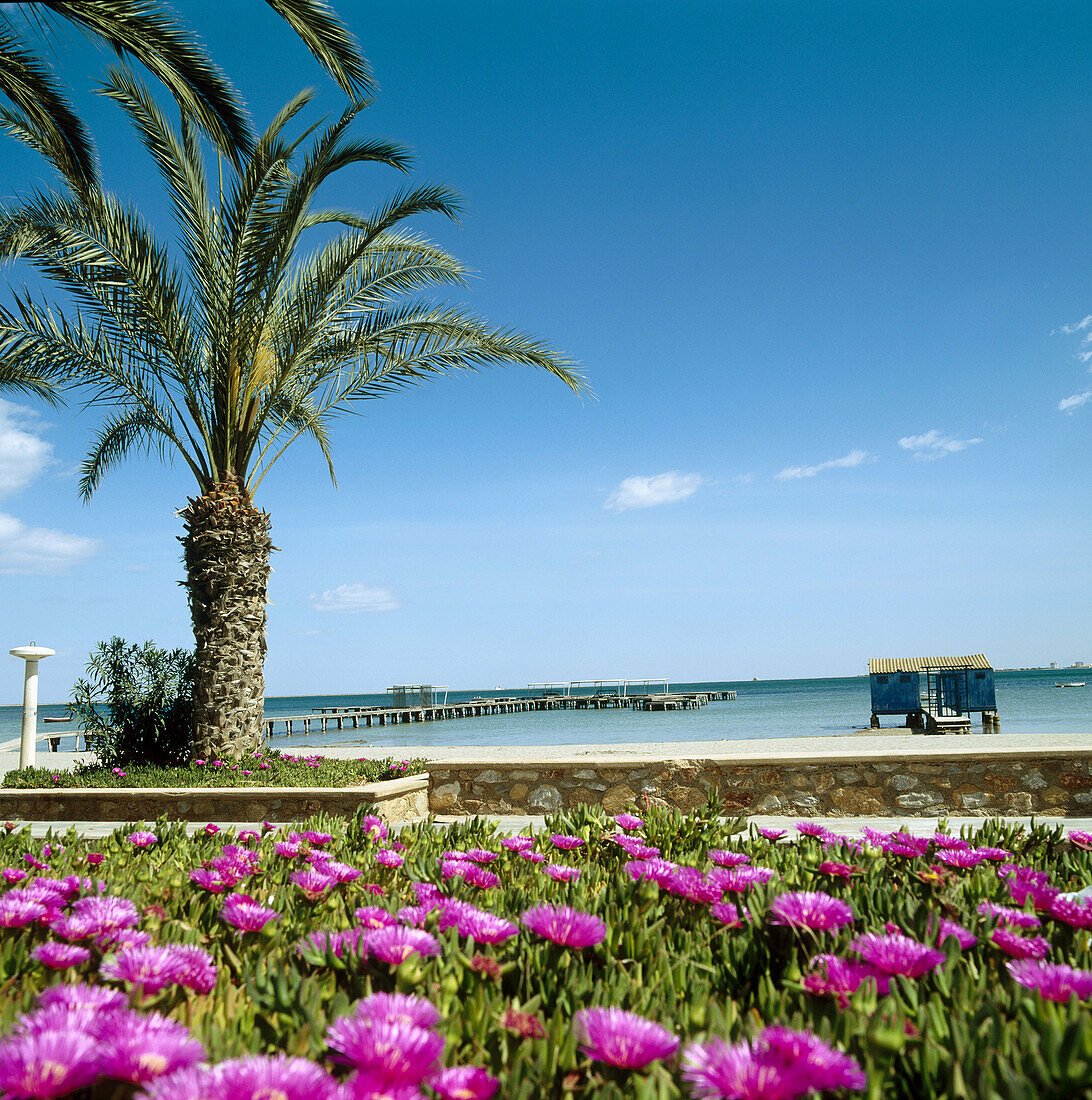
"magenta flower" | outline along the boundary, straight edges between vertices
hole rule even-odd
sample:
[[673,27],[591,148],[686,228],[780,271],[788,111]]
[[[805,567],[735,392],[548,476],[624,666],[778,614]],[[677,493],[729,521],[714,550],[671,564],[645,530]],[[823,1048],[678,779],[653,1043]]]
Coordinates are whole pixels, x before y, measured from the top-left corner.
[[990,942],[1010,956],[1019,959],[1042,959],[1050,952],[1050,943],[1042,937],[1025,937],[1002,926],[994,929],[990,936]]
[[999,862],[1011,859],[1012,853],[1004,849],[993,847],[980,847],[973,849],[973,851],[985,860]]
[[932,841],[935,846],[941,849],[948,850],[968,850],[971,846],[969,842],[942,832],[935,832],[932,837]]
[[73,944],[63,944],[51,941],[39,945],[31,951],[31,957],[43,965],[53,969],[63,969],[87,962],[91,956],[90,950]]
[[310,901],[316,901],[322,898],[335,884],[335,880],[313,868],[294,872],[289,876],[289,880],[298,887]]
[[28,897],[20,891],[12,890],[0,897],[0,927],[17,928],[36,922],[47,915],[50,911],[42,901],[34,897]]
[[361,877],[362,873],[359,869],[340,861],[335,861],[325,858],[312,861],[312,869],[316,872],[327,877],[335,884],[346,884],[352,882]]
[[431,1077],[428,1083],[442,1100],[487,1100],[495,1094],[499,1086],[499,1081],[483,1069],[476,1067],[451,1067],[440,1071]]
[[814,821],[805,820],[796,823],[796,829],[802,835],[822,839],[832,835],[826,827]]
[[388,868],[395,869],[401,867],[404,863],[404,858],[396,852],[388,849],[380,849],[375,852],[374,859],[376,863]]
[[365,835],[371,839],[376,839],[383,840],[388,838],[389,832],[387,825],[378,817],[374,815],[365,815],[361,820],[361,828]]
[[769,868],[746,865],[733,868],[716,868],[708,877],[723,891],[742,893],[757,885],[763,885],[769,882],[774,876],[776,872]]
[[122,950],[114,957],[103,962],[99,973],[107,979],[128,982],[142,987],[146,993],[154,993],[174,983],[201,993],[211,992],[216,980],[216,967],[208,953],[195,946],[168,946],[160,947],[142,946]]
[[1038,991],[1041,996],[1050,1000],[1065,1003],[1074,995],[1081,1000],[1092,1000],[1092,971],[1079,970],[1063,964],[1053,964],[1032,959],[1021,959],[1007,962],[1006,967],[1014,980],[1028,988]]
[[710,906],[710,912],[713,917],[728,928],[738,928],[743,926],[739,910],[733,903],[721,901]]
[[146,848],[151,846],[158,842],[158,836],[150,831],[142,830],[129,834],[128,839],[135,847]]
[[1080,900],[1058,896],[1053,899],[1050,910],[1050,916],[1075,928],[1084,929],[1092,929],[1092,901],[1086,899]]
[[833,1049],[815,1035],[779,1027],[767,1027],[757,1039],[731,1045],[720,1039],[688,1045],[684,1050],[682,1076],[692,1084],[694,1095],[701,1100],[795,1100],[813,1090],[844,1089],[863,1090],[867,1082],[865,1074],[853,1058]]
[[954,936],[962,949],[966,950],[978,943],[978,938],[973,932],[954,922],[942,917],[939,923],[938,946],[949,936]]
[[139,921],[139,914],[134,903],[128,898],[106,895],[80,898],[72,904],[71,912],[50,922],[51,929],[66,939],[76,940],[109,935],[134,927]]
[[581,874],[581,870],[575,867],[555,863],[553,864],[547,864],[543,869],[546,874],[556,881],[563,882],[571,882],[578,878]]
[[465,859],[478,864],[487,864],[494,861],[499,858],[499,854],[491,851],[479,848],[474,848],[465,853],[464,857]]
[[274,851],[279,855],[287,859],[295,859],[300,856],[302,848],[302,841],[298,840],[294,841],[278,841],[274,843]]
[[147,1015],[132,1012],[116,1014],[99,1037],[103,1043],[100,1049],[100,1073],[108,1078],[143,1085],[157,1078],[196,1064],[204,1059],[206,1053],[201,1043],[192,1037],[184,1025],[156,1013]]
[[627,813],[621,813],[614,815],[613,819],[618,827],[627,831],[631,831],[643,828],[645,823],[643,819],[634,815]]
[[720,900],[723,892],[716,879],[716,869],[706,877],[699,869],[682,865],[672,872],[663,884],[664,888],[672,894],[700,904],[710,904]]
[[867,981],[874,981],[878,994],[885,995],[889,992],[890,976],[869,963],[827,954],[814,957],[810,960],[810,966],[819,968],[804,976],[803,985],[812,995],[834,994],[843,1009],[848,1003],[848,997]]
[[764,827],[760,827],[756,830],[762,837],[772,842],[776,842],[782,839],[787,835],[787,831],[773,828]]
[[441,1017],[439,1012],[431,1002],[421,996],[396,993],[375,993],[362,999],[355,1005],[353,1014],[365,1020],[408,1023],[421,1028],[433,1028],[440,1022]]
[[1086,850],[1092,850],[1092,833],[1080,830],[1071,830],[1067,835],[1069,842],[1079,848]]
[[1040,918],[1032,914],[1019,909],[997,905],[991,902],[984,901],[978,906],[976,911],[981,915],[995,917],[1000,923],[1015,927],[1030,929],[1040,928],[1041,924]]
[[335,1100],[338,1094],[337,1084],[323,1068],[305,1058],[280,1055],[274,1056],[253,1055],[224,1062],[204,1072],[211,1075],[213,1088],[190,1088],[182,1092],[171,1092],[170,1083],[182,1074],[166,1079],[161,1086],[148,1090],[154,1100],[192,1100],[212,1094],[217,1100],[269,1100],[275,1096],[278,1100]]
[[563,850],[574,850],[585,846],[585,841],[578,836],[562,834],[555,834],[550,836],[550,842],[556,847]]
[[501,846],[510,851],[517,852],[521,852],[529,850],[534,847],[534,838],[530,836],[519,835],[515,836],[502,838],[500,842]]
[[188,876],[190,880],[200,887],[214,894],[218,894],[235,885],[232,881],[226,882],[221,878],[220,873],[211,869],[202,868],[191,870]]
[[611,839],[634,859],[641,860],[657,857],[661,854],[660,849],[646,844],[642,838],[627,836],[623,834],[616,834]]
[[330,844],[333,839],[332,835],[326,832],[310,831],[303,831],[300,835],[313,846],[324,846]]
[[876,968],[890,975],[904,975],[910,977],[919,977],[947,960],[945,953],[929,947],[898,932],[885,935],[869,933],[858,936],[850,946]]
[[736,852],[728,850],[716,849],[711,849],[708,854],[710,859],[719,866],[724,867],[733,867],[751,863],[751,857],[745,853]]
[[640,1069],[657,1060],[665,1060],[674,1056],[680,1044],[674,1034],[659,1025],[636,1014],[617,1008],[592,1008],[578,1011],[573,1019],[573,1032],[584,1053],[593,1059],[626,1069]]
[[78,984],[52,986],[42,991],[37,998],[37,1005],[41,1008],[61,1007],[71,1011],[88,1010],[93,1013],[103,1014],[125,1009],[128,1003],[124,993],[98,985]]
[[546,861],[546,856],[543,854],[529,850],[519,851],[519,855],[527,861],[537,863],[541,863]]
[[5,867],[0,872],[6,883],[12,885],[27,878],[27,873],[19,868]]
[[1023,906],[1030,898],[1036,910],[1049,911],[1053,899],[1060,893],[1059,889],[1050,885],[1048,872],[1025,867],[1008,865],[1008,877],[1007,886],[1010,896],[1017,906]]
[[941,863],[962,869],[972,869],[985,861],[986,857],[977,851],[969,849],[949,849],[938,852],[935,858]]
[[211,822],[205,825],[204,831],[206,835],[214,835],[220,832],[220,827]]
[[366,906],[354,910],[354,916],[364,929],[377,929],[396,925],[399,921],[386,910],[376,906]]
[[326,1035],[328,1045],[334,1052],[335,1060],[348,1064],[360,1071],[382,1076],[387,1082],[394,1084],[418,1084],[433,1071],[444,1045],[444,1038],[431,1031],[406,1021],[369,1019],[354,1015],[341,1017],[328,1028]]
[[248,895],[234,894],[227,898],[221,910],[221,918],[241,931],[261,931],[268,922],[279,919],[280,915],[276,910],[258,905]]
[[424,956],[437,956],[440,952],[439,943],[431,934],[423,930],[401,927],[388,927],[369,933],[367,943],[369,953],[390,965],[397,966],[415,953]]
[[678,864],[661,858],[653,857],[654,858],[633,860],[625,864],[625,872],[635,881],[646,879],[655,882],[661,886],[665,886],[678,868]]
[[0,1095],[11,1100],[50,1100],[71,1093],[92,1083],[98,1074],[97,1040],[75,1029],[9,1037],[0,1043]]
[[606,938],[606,925],[599,917],[562,905],[541,904],[523,912],[519,920],[535,934],[560,945],[581,949],[601,943]]
[[797,891],[781,894],[770,905],[771,923],[815,930],[825,930],[836,929],[853,922],[855,918],[852,907],[848,903],[822,892]]

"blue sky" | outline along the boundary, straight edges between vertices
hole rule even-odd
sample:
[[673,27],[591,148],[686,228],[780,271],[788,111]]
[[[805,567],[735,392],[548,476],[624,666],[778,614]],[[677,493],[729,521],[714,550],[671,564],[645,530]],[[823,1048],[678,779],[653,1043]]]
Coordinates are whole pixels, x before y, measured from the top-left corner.
[[[445,182],[467,196],[462,225],[424,218],[417,225],[480,273],[469,291],[451,296],[497,323],[535,333],[583,363],[597,398],[581,403],[552,378],[513,368],[460,377],[377,403],[336,430],[337,491],[306,445],[269,475],[256,501],[272,513],[275,545],[266,672],[269,694],[375,691],[397,682],[517,686],[531,681],[654,676],[680,681],[861,674],[868,656],[986,652],[998,666],[1090,660],[1087,469],[1092,418],[1092,288],[1089,277],[1092,84],[1086,64],[1092,37],[1083,5],[1056,3],[550,3],[340,2],[335,5],[360,39],[381,89],[357,131],[404,142],[417,152],[415,179]],[[9,396],[0,408],[0,618],[8,647],[33,639],[59,651],[42,669],[42,698],[62,700],[95,643],[114,634],[178,646],[189,641],[175,514],[194,490],[186,470],[138,460],[112,474],[88,507],[78,501],[74,474],[96,423],[93,412],[48,410]],[[300,86],[317,85],[322,110],[340,110],[340,93],[262,2],[186,3],[182,8],[263,124]],[[61,33],[45,45],[104,150],[104,176],[169,233],[165,205],[149,166],[113,105],[87,93],[104,61],[82,39]],[[367,209],[403,182],[391,170],[361,167],[330,188],[327,199]],[[49,177],[28,151],[0,143],[0,192],[7,198]],[[11,659],[0,700],[19,701],[22,669]],[[27,273],[8,267],[4,284],[22,283]]]

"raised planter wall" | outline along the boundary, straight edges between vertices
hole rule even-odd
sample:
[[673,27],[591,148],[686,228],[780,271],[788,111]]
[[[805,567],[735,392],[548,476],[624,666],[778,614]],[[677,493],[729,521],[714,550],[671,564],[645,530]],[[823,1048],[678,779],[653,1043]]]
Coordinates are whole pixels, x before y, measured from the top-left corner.
[[151,821],[161,816],[180,821],[233,821],[244,822],[301,820],[318,812],[349,815],[365,804],[371,812],[389,822],[416,821],[427,816],[429,776],[425,773],[391,780],[345,788],[288,787],[242,788],[145,788],[0,790],[0,820],[61,821]]
[[726,812],[750,815],[933,817],[948,814],[963,816],[1092,816],[1092,754],[1085,752],[992,754],[985,746],[981,752],[955,755],[921,753],[889,754],[866,760],[848,758],[843,754],[797,761],[724,757],[663,760],[612,758],[597,762],[592,757],[537,766],[528,759],[517,763],[430,763],[430,811],[445,814],[539,814],[582,805],[600,805],[611,814],[650,802],[690,810],[705,805],[710,790],[718,793]]

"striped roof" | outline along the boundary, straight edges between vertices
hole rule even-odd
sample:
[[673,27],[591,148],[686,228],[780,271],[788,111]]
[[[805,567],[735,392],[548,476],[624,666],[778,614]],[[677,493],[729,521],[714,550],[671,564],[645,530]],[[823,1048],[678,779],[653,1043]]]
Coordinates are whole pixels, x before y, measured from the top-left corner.
[[918,672],[941,669],[991,669],[992,667],[983,653],[959,657],[921,657],[899,658],[869,658],[869,673],[889,674],[893,673]]

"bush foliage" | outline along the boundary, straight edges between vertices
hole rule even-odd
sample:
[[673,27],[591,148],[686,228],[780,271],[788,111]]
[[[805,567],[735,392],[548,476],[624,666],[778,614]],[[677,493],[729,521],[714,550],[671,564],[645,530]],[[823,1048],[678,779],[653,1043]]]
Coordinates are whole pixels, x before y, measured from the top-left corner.
[[[741,1043],[775,1024],[810,1033],[865,1071],[869,1099],[1070,1098],[1092,1095],[1092,1011],[1077,995],[1059,1004],[1013,979],[1004,930],[1026,944],[1042,936],[1052,962],[1089,970],[1092,960],[1085,910],[1066,909],[1056,895],[1092,880],[1091,837],[990,822],[958,841],[938,839],[919,850],[877,834],[865,845],[817,830],[776,840],[715,816],[653,809],[631,835],[661,853],[641,870],[616,838],[618,827],[598,810],[552,816],[524,854],[501,845],[495,825],[479,818],[444,830],[423,822],[386,838],[375,819],[313,819],[293,835],[187,835],[183,827],[160,821],[143,833],[128,827],[105,839],[82,840],[74,833],[34,841],[22,830],[0,836],[0,864],[13,890],[75,874],[65,905],[99,891],[131,899],[151,944],[190,944],[210,953],[217,974],[208,993],[169,983],[158,993],[118,978],[110,936],[85,941],[90,959],[55,973],[36,962],[30,952],[56,936],[42,920],[0,930],[0,1031],[9,1034],[45,987],[77,981],[123,989],[139,1012],[161,1012],[188,1026],[212,1063],[245,1055],[289,1055],[309,1059],[343,1081],[350,1070],[331,1055],[326,1029],[378,990],[418,994],[439,1010],[444,1065],[479,1067],[500,1080],[499,1096],[512,1100],[673,1099],[695,1094],[686,1072],[686,1043]],[[656,1022],[683,1042],[681,1053],[630,1071],[593,1056],[573,1032],[574,1014],[591,1006],[618,1007]],[[838,996],[814,984],[818,954],[851,959],[861,935],[890,936],[896,931],[939,956],[917,977],[895,975],[885,996],[872,979]],[[562,946],[535,934],[521,915],[541,902],[566,904],[605,923],[603,940],[583,948]],[[850,907],[850,923],[823,931],[776,923],[785,894],[819,892]],[[434,940],[438,951],[384,962],[369,931],[377,910]],[[740,891],[716,889],[740,911],[737,923],[717,918],[707,889],[719,861],[771,869]],[[460,911],[450,898],[515,922],[519,932],[501,943],[474,942],[447,919]],[[241,931],[226,919],[241,893],[276,912],[261,931]],[[704,1092],[700,1095],[787,1096],[783,1075],[745,1093]],[[942,917],[977,937],[967,948],[939,930]],[[1033,931],[1014,927],[983,902],[1020,912]],[[336,876],[320,888],[304,872],[309,869]],[[572,881],[558,880],[555,864],[580,872]],[[117,1085],[100,1081],[90,1095],[107,1097]],[[952,849],[977,854],[948,861],[940,857]]]
[[88,747],[96,752],[99,762],[109,768],[135,764],[173,765],[182,763],[188,759],[192,729],[194,654],[186,649],[163,650],[150,641],[142,645],[130,644],[116,636],[93,649],[86,667],[86,677],[75,682],[68,711],[85,733]]
[[130,765],[124,768],[82,762],[70,770],[56,770],[42,766],[13,770],[4,775],[2,787],[21,789],[65,788],[233,788],[274,786],[287,787],[344,787],[403,777],[427,769],[425,760],[366,759],[346,760],[313,755],[297,756],[272,749],[245,758],[240,762],[204,761],[178,766]]

